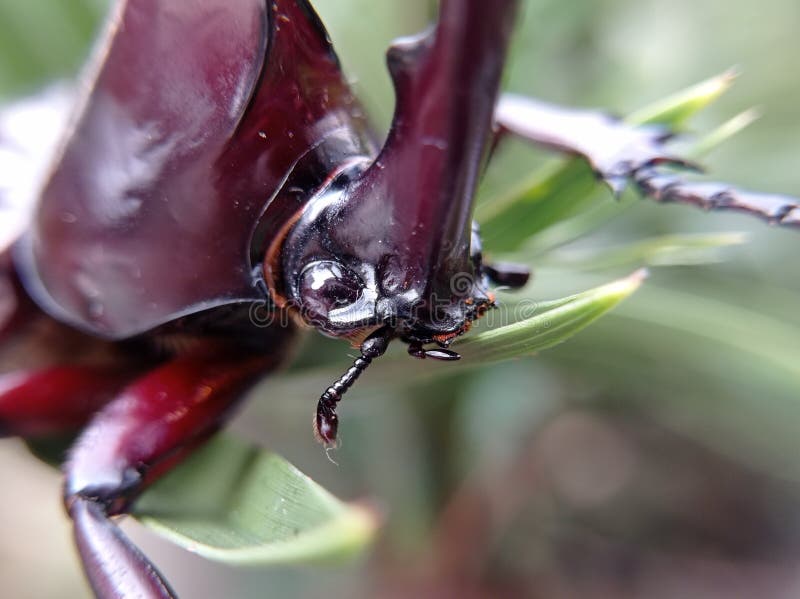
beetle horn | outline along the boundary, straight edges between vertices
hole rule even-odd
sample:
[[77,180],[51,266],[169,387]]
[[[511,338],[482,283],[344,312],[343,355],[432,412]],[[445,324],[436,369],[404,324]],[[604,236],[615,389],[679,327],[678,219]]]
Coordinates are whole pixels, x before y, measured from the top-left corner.
[[363,227],[366,223],[384,232],[385,243],[406,247],[403,268],[408,281],[427,281],[429,293],[443,290],[449,298],[450,278],[457,273],[473,271],[469,259],[470,235],[475,189],[491,136],[493,115],[506,53],[517,9],[518,0],[500,0],[490,3],[480,0],[442,0],[438,25],[423,35],[397,41],[388,51],[387,62],[395,87],[396,105],[390,133],[378,157],[353,185],[350,195],[357,212],[352,221]]

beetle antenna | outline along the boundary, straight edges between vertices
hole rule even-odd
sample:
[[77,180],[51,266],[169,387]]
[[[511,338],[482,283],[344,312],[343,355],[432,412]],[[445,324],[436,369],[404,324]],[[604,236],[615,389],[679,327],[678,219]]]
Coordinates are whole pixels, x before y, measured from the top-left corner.
[[352,366],[332,385],[325,390],[319,399],[314,424],[315,434],[320,441],[328,446],[335,444],[338,430],[338,416],[336,412],[336,406],[346,392],[367,368],[372,363],[373,359],[379,357],[386,351],[391,335],[390,329],[386,328],[378,331],[369,336],[361,345],[361,356],[355,359]]

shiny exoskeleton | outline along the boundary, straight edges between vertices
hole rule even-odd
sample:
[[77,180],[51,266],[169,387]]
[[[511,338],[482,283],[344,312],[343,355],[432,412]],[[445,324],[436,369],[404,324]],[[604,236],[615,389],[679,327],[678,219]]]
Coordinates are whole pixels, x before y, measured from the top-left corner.
[[[325,444],[335,443],[338,426],[336,407],[345,392],[395,338],[407,343],[412,357],[454,360],[460,356],[447,346],[495,304],[491,284],[520,287],[529,279],[524,266],[483,263],[478,227],[472,222],[475,189],[490,148],[506,133],[587,157],[600,176],[617,188],[631,180],[655,199],[752,212],[790,227],[800,224],[798,202],[788,197],[750,195],[724,186],[690,184],[658,170],[659,164],[686,164],[663,149],[663,131],[630,128],[595,113],[563,110],[519,97],[498,97],[501,75],[518,7],[516,0],[442,0],[438,25],[426,34],[396,42],[387,55],[396,93],[395,115],[387,139],[380,144],[345,78],[324,28],[306,0],[201,0],[197,1],[119,0],[90,66],[65,139],[47,167],[43,183],[14,221],[0,221],[0,397],[0,434],[38,436],[82,429],[65,465],[65,500],[87,576],[98,598],[175,596],[155,567],[130,543],[109,517],[125,513],[140,493],[223,425],[247,387],[279,364],[300,327],[349,341],[361,354],[343,376],[320,395],[315,419],[316,433]],[[254,305],[291,318],[273,318],[269,327],[252,318]]]

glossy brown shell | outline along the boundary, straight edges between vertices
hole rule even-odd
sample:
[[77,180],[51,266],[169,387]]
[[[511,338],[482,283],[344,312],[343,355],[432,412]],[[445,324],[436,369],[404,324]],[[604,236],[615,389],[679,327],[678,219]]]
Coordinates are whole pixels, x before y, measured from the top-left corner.
[[177,318],[220,305],[260,299],[253,282],[254,233],[258,227],[261,245],[302,205],[330,171],[350,157],[371,153],[366,123],[341,70],[325,31],[305,0],[206,0],[194,1],[130,0],[120,3],[111,18],[105,40],[98,49],[76,119],[44,189],[29,232],[18,244],[15,261],[29,292],[50,314],[89,332],[109,338],[123,338],[141,333]]

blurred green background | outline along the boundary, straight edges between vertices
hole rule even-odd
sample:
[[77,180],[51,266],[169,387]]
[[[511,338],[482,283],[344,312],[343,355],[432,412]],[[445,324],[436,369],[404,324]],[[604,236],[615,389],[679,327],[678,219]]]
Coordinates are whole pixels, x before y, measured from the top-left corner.
[[[399,362],[400,373],[386,384],[367,375],[342,408],[343,443],[332,464],[310,434],[311,410],[329,372],[347,364],[346,349],[336,342],[310,337],[293,371],[263,382],[233,429],[279,453],[341,497],[369,499],[385,511],[386,523],[375,546],[355,564],[244,571],[209,563],[173,547],[131,522],[126,529],[163,570],[182,597],[649,597],[797,597],[800,586],[800,236],[742,216],[707,215],[690,208],[636,202],[594,233],[555,251],[548,242],[533,246],[536,274],[530,292],[541,298],[557,297],[625,273],[626,269],[587,269],[569,256],[666,233],[745,231],[750,242],[720,251],[716,263],[655,268],[644,288],[611,314],[567,343],[533,357],[415,386],[407,383],[428,364]],[[695,130],[709,130],[745,108],[759,106],[763,118],[704,160],[714,177],[755,189],[800,195],[800,4],[793,0],[753,3],[718,0],[607,0],[591,3],[527,0],[506,83],[508,89],[567,104],[605,107],[621,115],[734,65],[742,73],[732,90],[693,121]],[[3,597],[87,597],[60,508],[59,476],[26,454],[17,441],[0,441],[0,586]],[[36,91],[52,81],[76,76],[107,7],[104,0],[11,0],[0,4],[0,97],[8,99]],[[318,0],[315,4],[377,125],[385,128],[392,111],[391,92],[382,54],[392,38],[422,29],[432,13],[429,1]],[[544,154],[514,143],[499,155],[480,193],[486,203],[546,159]]]

